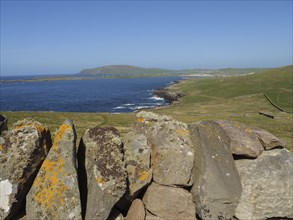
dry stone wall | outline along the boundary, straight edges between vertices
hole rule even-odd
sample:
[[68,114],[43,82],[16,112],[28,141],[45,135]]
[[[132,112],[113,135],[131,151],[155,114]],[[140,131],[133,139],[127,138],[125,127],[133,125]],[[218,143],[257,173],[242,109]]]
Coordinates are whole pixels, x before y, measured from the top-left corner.
[[74,125],[71,120],[66,120],[60,127],[54,138],[53,146],[49,129],[38,122],[26,120],[19,122],[10,130],[4,129],[0,137],[0,219],[19,219],[21,215],[25,219],[81,219],[137,220],[172,219],[244,219],[293,218],[293,200],[292,196],[293,182],[293,157],[292,152],[287,151],[282,141],[265,130],[250,127],[237,122],[220,120],[196,122],[188,125],[165,116],[143,111],[137,114],[131,131],[122,138],[117,129],[110,127],[96,127],[88,129],[80,140],[76,140]]

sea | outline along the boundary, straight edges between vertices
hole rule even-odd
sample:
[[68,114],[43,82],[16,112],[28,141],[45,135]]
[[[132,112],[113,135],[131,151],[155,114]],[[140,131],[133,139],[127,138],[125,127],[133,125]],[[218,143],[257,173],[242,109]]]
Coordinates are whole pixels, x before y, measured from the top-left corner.
[[[135,78],[115,78],[108,79],[104,78],[84,80],[69,80],[57,81],[35,82],[26,82],[0,83],[0,111],[41,111],[64,112],[99,112],[122,113],[130,112],[167,105],[168,104],[164,99],[153,95],[156,89],[165,87],[182,78],[175,76],[167,76],[165,77]],[[22,77],[1,77],[2,80],[21,79],[30,79],[33,77],[26,76]]]

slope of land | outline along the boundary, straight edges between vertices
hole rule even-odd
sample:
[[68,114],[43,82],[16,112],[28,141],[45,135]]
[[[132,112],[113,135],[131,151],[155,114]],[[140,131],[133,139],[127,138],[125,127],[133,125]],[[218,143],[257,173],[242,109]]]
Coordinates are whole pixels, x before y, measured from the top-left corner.
[[[276,108],[264,97],[264,93],[279,106],[289,111],[292,111],[292,66],[273,69],[254,74],[249,75],[226,77],[185,80],[178,84],[173,85],[170,89],[172,91],[181,91],[184,95],[179,101],[167,107],[150,110],[160,114],[170,115],[176,119],[187,123],[201,120],[218,119],[222,119],[235,120],[250,125],[259,127],[269,131],[286,142],[289,149],[293,151],[293,139],[292,134],[293,124],[293,115],[283,112]],[[18,120],[29,117],[39,121],[49,126],[53,132],[65,118],[72,118],[75,124],[79,138],[83,134],[86,128],[93,127],[97,125],[104,126],[116,126],[122,133],[122,134],[130,130],[135,117],[135,113],[125,114],[111,114],[105,113],[101,114],[93,113],[65,113],[43,112],[0,112],[8,116],[10,126]],[[274,116],[274,120],[258,114],[263,111]]]
[[[169,90],[180,92],[184,94],[179,103],[176,103],[166,108],[155,110],[157,113],[171,115],[179,120],[187,122],[191,122],[199,120],[218,119],[225,119],[236,120],[248,124],[261,127],[284,139],[288,144],[289,148],[293,149],[292,133],[293,125],[293,118],[292,114],[285,113],[274,107],[264,96],[264,93],[279,106],[288,111],[292,111],[293,107],[292,98],[292,65],[286,67],[278,68],[251,75],[231,77],[186,80],[172,86]],[[267,118],[258,114],[260,112],[265,112],[274,116],[274,119]]]

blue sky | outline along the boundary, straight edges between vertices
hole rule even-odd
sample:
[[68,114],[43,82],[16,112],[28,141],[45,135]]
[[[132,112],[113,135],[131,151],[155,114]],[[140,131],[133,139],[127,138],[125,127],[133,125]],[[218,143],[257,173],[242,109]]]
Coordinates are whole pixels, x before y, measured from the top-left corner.
[[257,67],[276,67],[292,64],[292,1],[156,1],[5,1],[1,0],[1,75],[33,75],[78,73],[81,69],[114,64],[126,64],[147,67],[157,67],[174,69],[189,68]]

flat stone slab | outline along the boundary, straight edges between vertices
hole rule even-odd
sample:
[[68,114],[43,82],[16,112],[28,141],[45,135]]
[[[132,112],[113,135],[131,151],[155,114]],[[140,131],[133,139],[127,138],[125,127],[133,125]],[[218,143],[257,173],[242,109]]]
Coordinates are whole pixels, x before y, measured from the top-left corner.
[[152,171],[150,168],[150,164],[151,148],[147,143],[147,139],[145,135],[141,134],[137,134],[132,131],[125,135],[124,142],[124,150],[126,166],[128,176],[129,184],[129,197],[133,197],[144,187],[149,184],[152,178]]
[[185,186],[189,186],[193,184],[191,173],[193,165],[194,153],[193,145],[190,136],[189,131],[186,124],[175,120],[166,116],[160,116],[150,112],[139,112],[136,117],[136,121],[133,127],[136,132],[143,134],[147,137],[148,142],[151,147],[151,166],[154,181],[162,185]]
[[128,211],[126,218],[126,220],[144,220],[146,215],[144,206],[143,202],[139,199],[134,199]]
[[82,143],[80,146],[80,150],[79,155],[84,150],[85,158],[85,164],[81,164],[78,166],[84,167],[87,178],[87,187],[88,191],[81,194],[86,193],[87,200],[85,213],[86,211],[85,219],[107,219],[113,207],[125,193],[127,189],[127,176],[125,168],[125,163],[123,159],[122,142],[117,129],[110,127],[95,127],[86,131],[82,138]]
[[38,122],[28,120],[18,121],[16,128],[9,131],[5,131],[0,137],[0,212],[0,219],[12,218],[22,209],[24,209],[24,202],[27,194],[33,183],[34,179],[52,144],[51,137],[49,129]]
[[218,120],[217,123],[223,128],[230,139],[230,150],[232,154],[244,156],[250,158],[255,158],[257,157],[263,152],[264,148],[255,134],[252,128],[246,125],[239,122],[233,121],[222,120]]
[[191,191],[194,200],[196,204],[196,213],[203,219],[209,220],[212,219],[230,219],[233,217],[240,198],[242,189],[240,179],[230,149],[229,137],[220,125],[214,121],[203,121],[189,125],[189,129],[191,134],[195,150],[193,173],[195,181]]
[[195,219],[196,214],[195,211],[195,205],[192,200],[192,196],[187,190],[170,186],[164,186],[157,184],[154,181],[148,188],[143,198],[143,202],[147,210],[157,217],[165,219]]
[[239,204],[237,207],[235,215],[237,218],[242,220],[253,219],[282,218],[286,217],[289,218],[293,218],[293,162],[293,154],[285,149],[273,149],[275,150],[265,151],[257,158],[253,160],[244,159],[235,161],[241,178],[243,190]]
[[285,143],[280,139],[275,136],[269,132],[263,129],[255,127],[252,127],[252,129],[255,134],[261,143],[265,150],[270,150],[274,148],[281,147],[285,147]]
[[76,140],[76,135],[74,126],[71,120],[66,120],[60,127],[54,139],[54,143],[35,180],[32,187],[27,195],[26,206],[27,219],[81,219],[81,210],[80,195],[78,186],[78,182],[76,162],[76,148],[75,144]]

